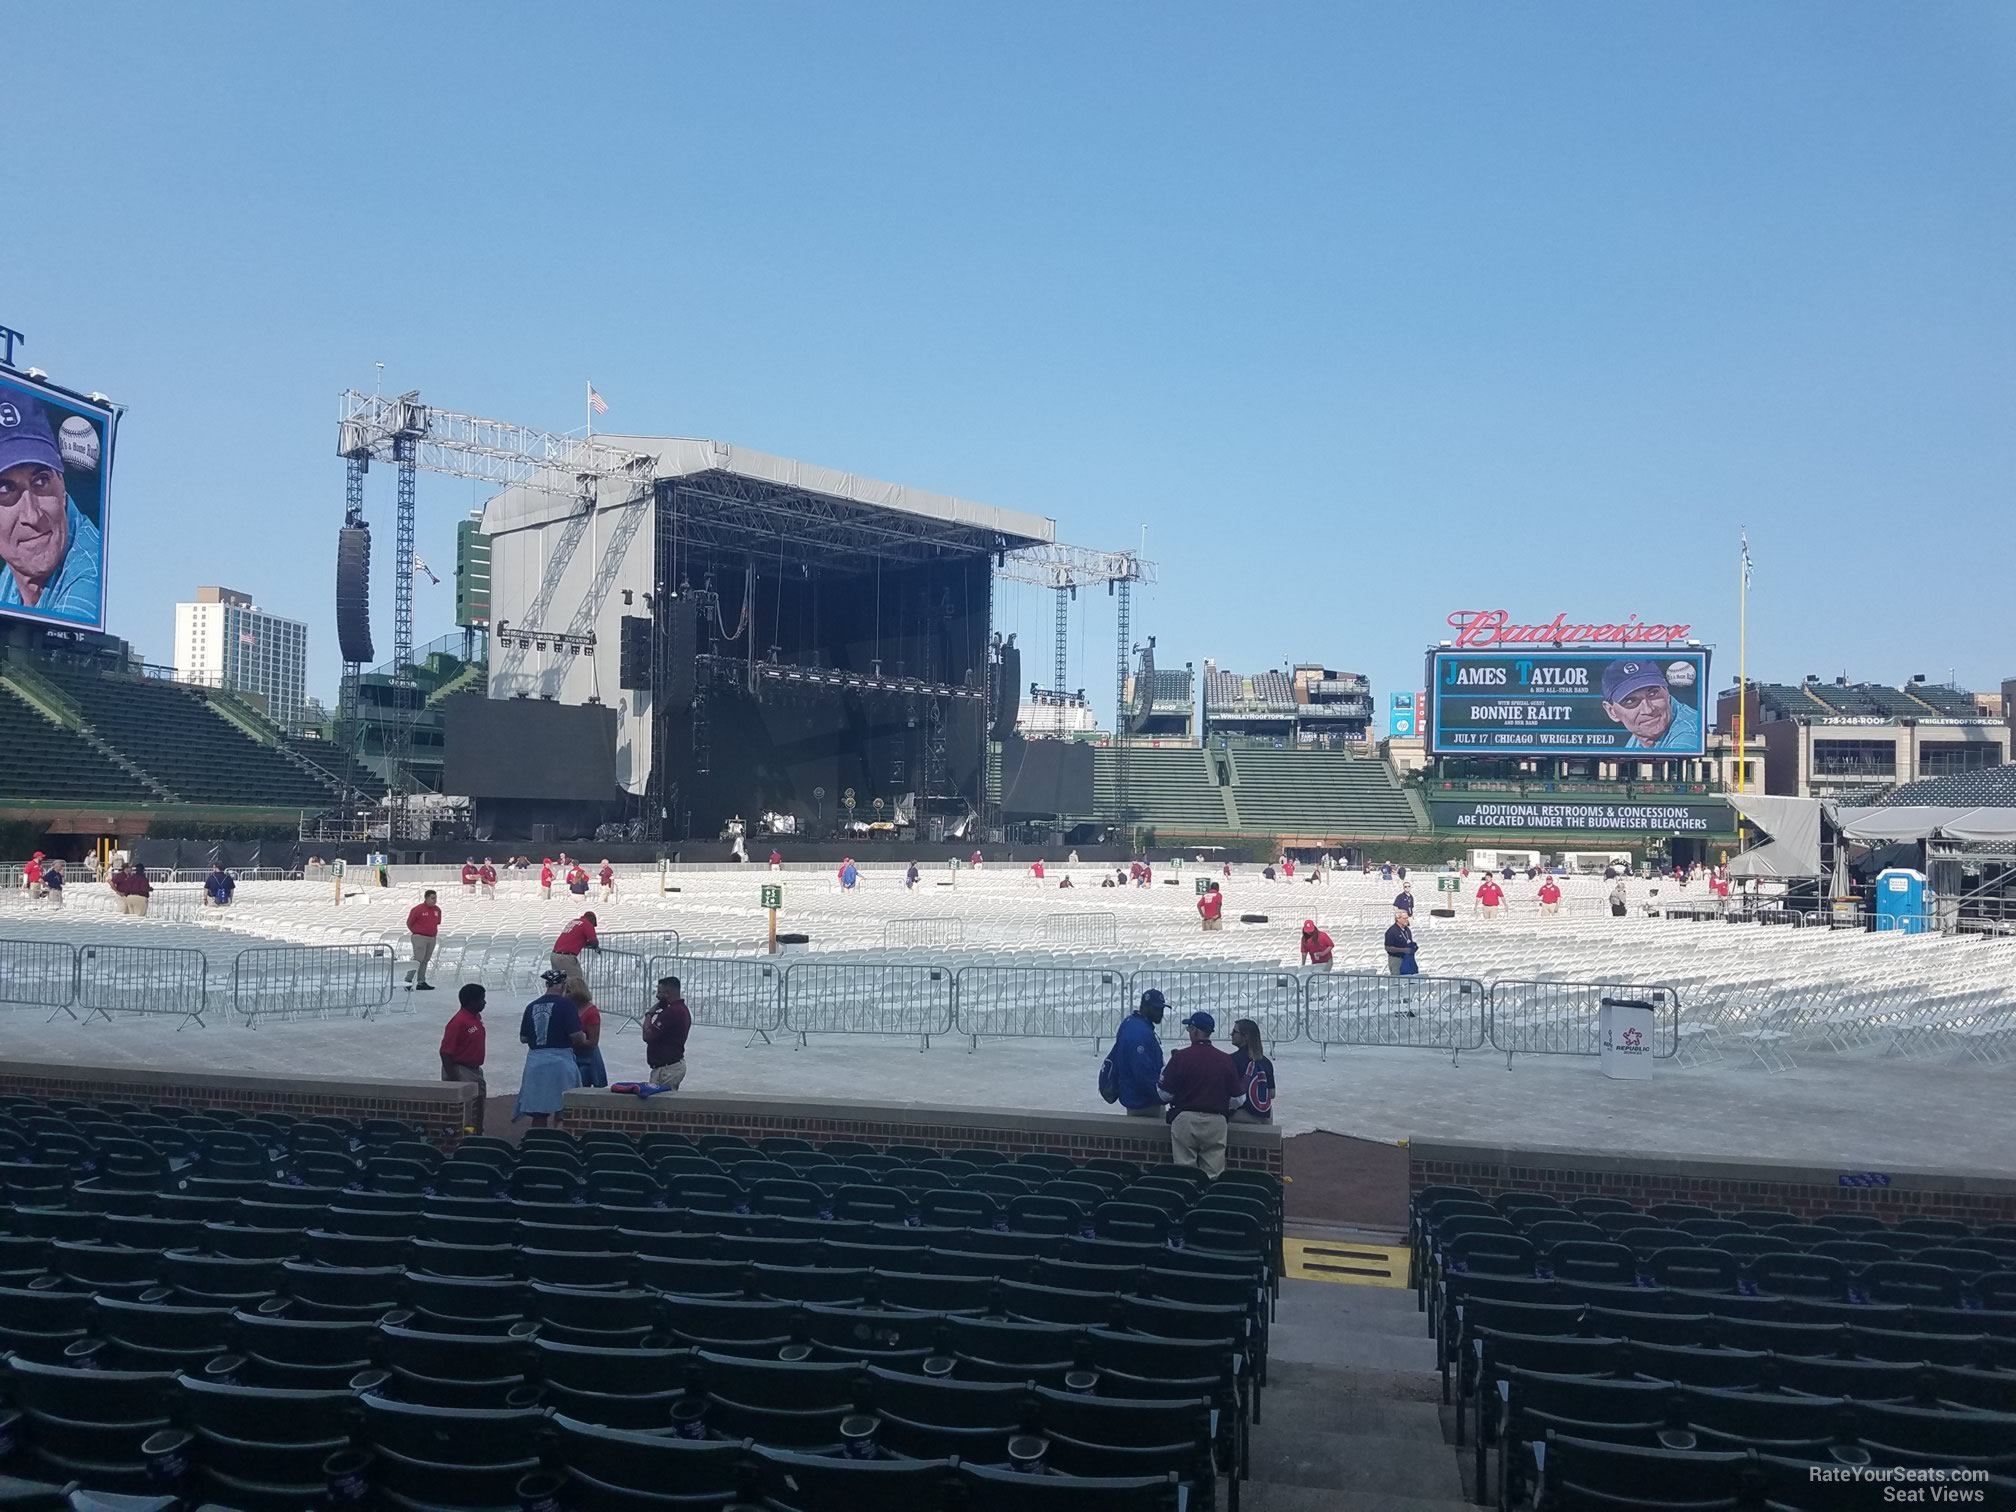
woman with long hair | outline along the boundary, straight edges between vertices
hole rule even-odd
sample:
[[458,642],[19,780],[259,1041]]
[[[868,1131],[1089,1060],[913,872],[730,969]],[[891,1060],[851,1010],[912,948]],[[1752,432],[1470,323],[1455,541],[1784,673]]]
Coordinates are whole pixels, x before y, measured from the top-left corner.
[[1241,1018],[1232,1026],[1233,1060],[1246,1103],[1230,1115],[1233,1121],[1271,1123],[1275,1088],[1274,1067],[1265,1054],[1262,1032],[1254,1020]]

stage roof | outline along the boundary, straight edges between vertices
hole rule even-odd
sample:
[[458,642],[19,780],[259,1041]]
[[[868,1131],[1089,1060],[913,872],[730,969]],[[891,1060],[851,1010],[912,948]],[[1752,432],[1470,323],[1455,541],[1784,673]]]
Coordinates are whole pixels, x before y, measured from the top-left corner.
[[[857,568],[874,559],[926,560],[944,553],[995,552],[1055,543],[1054,520],[785,458],[714,440],[597,434],[596,441],[614,449],[654,456],[659,490],[675,487],[683,535],[697,546],[754,550],[840,569]],[[489,499],[483,514],[483,531],[495,535],[567,518],[578,510],[574,479],[555,474],[546,485],[516,485]],[[614,488],[604,485],[604,504]]]

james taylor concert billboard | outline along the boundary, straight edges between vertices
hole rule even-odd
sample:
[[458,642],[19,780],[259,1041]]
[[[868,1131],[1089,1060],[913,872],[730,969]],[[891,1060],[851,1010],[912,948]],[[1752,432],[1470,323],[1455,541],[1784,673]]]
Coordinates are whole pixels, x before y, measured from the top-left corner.
[[1708,656],[1705,650],[1662,651],[1626,649],[1606,653],[1515,651],[1504,652],[1436,651],[1430,657],[1431,749],[1435,755],[1535,755],[1624,754],[1639,751],[1698,757],[1704,751]]
[[116,412],[8,370],[0,372],[0,613],[63,627],[101,629],[104,623],[105,541]]

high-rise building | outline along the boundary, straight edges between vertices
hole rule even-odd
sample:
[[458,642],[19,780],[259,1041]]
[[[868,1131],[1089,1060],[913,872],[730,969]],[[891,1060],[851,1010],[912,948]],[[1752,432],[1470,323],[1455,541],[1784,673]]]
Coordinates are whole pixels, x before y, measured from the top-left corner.
[[305,698],[306,624],[260,610],[248,595],[226,588],[206,586],[198,588],[195,601],[176,604],[174,667],[179,680],[238,692],[263,707],[272,719],[291,730],[300,722]]

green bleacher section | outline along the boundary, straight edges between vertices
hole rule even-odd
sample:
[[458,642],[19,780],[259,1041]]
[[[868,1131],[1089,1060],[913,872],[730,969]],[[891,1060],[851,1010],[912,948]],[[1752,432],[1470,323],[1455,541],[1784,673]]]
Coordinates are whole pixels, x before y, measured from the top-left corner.
[[98,803],[151,804],[159,801],[142,782],[107,759],[78,733],[53,722],[10,689],[0,685],[0,800],[34,803],[74,801]]
[[102,740],[184,802],[315,810],[327,809],[339,796],[337,787],[296,766],[272,746],[263,744],[216,712],[203,691],[175,683],[52,664],[40,670],[76,704],[86,725]]
[[1289,835],[1402,835],[1417,832],[1412,810],[1385,762],[1336,751],[1248,748],[1229,750],[1234,779],[1233,798],[1243,827],[1250,832]]
[[[1231,833],[1239,828],[1224,801],[1202,750],[1189,746],[1156,747],[1138,746],[1128,748],[1128,811],[1133,823],[1190,834]],[[1117,816],[1119,804],[1118,781],[1119,749],[1108,746],[1094,749],[1094,802],[1100,816]]]
[[292,735],[281,743],[292,754],[328,775],[339,785],[347,785],[366,794],[376,794],[384,791],[386,779],[356,761],[350,754],[330,740]]

